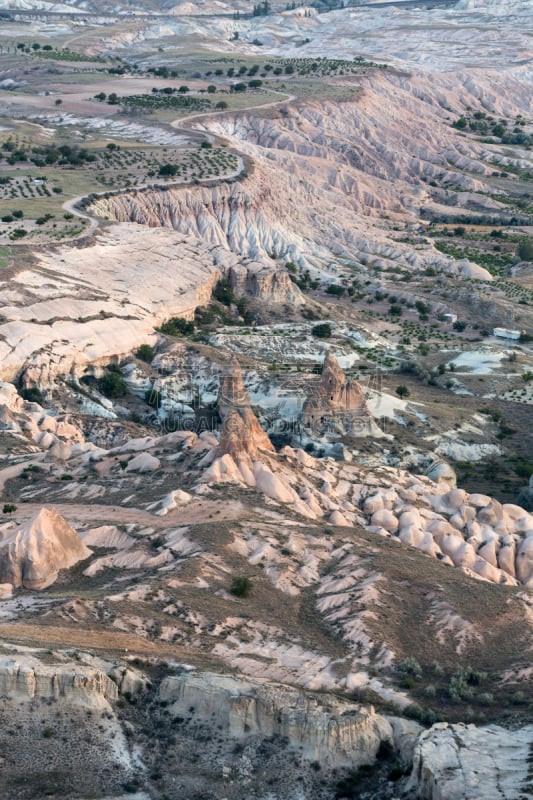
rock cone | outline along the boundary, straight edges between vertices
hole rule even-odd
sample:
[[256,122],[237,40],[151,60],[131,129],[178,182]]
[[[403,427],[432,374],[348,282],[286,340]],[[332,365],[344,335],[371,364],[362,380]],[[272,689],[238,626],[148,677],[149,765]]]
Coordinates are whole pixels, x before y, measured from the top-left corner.
[[22,586],[29,589],[43,589],[51,585],[56,580],[59,570],[71,567],[79,561],[88,557],[92,552],[83,544],[78,535],[55,509],[42,508],[36,516],[13,531],[7,531],[0,541],[0,583],[9,583],[16,587]]
[[244,386],[242,371],[239,362],[233,357],[230,363],[221,376],[218,403],[218,408],[222,423],[220,442],[216,452],[217,457],[229,454],[237,463],[245,459],[257,460],[260,450],[274,452],[274,448],[268,436],[262,428],[257,418],[250,407],[250,400]]
[[380,432],[371,415],[360,387],[356,381],[347,378],[332,353],[328,353],[324,361],[319,383],[314,388],[304,404],[302,412],[303,427],[318,435],[331,434],[349,434],[355,436],[379,435]]

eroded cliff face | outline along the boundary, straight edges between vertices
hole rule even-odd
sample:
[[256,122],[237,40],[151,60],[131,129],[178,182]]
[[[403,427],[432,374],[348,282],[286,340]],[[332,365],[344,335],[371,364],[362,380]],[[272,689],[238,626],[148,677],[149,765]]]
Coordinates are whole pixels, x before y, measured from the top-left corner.
[[420,800],[478,800],[482,798],[493,800],[511,800],[531,796],[528,774],[528,760],[533,742],[533,725],[512,731],[493,725],[478,728],[474,725],[439,723],[421,734],[415,746],[413,770],[406,789],[410,797]]
[[478,142],[461,137],[451,124],[466,107],[480,104],[500,114],[528,113],[522,85],[509,78],[499,78],[471,72],[462,85],[444,76],[408,76],[392,73],[372,74],[357,98],[340,103],[311,100],[270,113],[238,114],[199,120],[195,126],[220,136],[253,160],[254,171],[241,181],[216,186],[141,192],[97,199],[91,209],[98,216],[155,226],[165,226],[253,259],[283,258],[297,262],[303,268],[330,269],[332,259],[343,257],[360,266],[388,267],[393,262],[409,271],[431,267],[490,280],[488,271],[466,260],[457,261],[436,251],[429,242],[414,249],[393,232],[394,224],[418,224],[423,209],[445,212],[452,206],[486,212],[502,207],[485,179],[507,160]]
[[97,235],[96,240],[84,247],[63,246],[56,252],[43,253],[31,269],[23,270],[0,288],[0,303],[3,307],[0,325],[0,379],[12,380],[21,372],[23,385],[47,388],[58,375],[81,375],[88,364],[102,364],[117,356],[125,355],[153,336],[154,328],[170,316],[191,317],[197,307],[209,301],[212,289],[227,267],[229,254],[166,231],[145,229],[135,225],[111,226]]
[[30,657],[22,658],[3,656],[0,659],[0,695],[12,701],[58,700],[62,697],[62,702],[97,708],[108,708],[108,703],[118,700],[118,690],[116,684],[101,670],[70,664],[45,665]]
[[305,299],[301,291],[291,280],[288,273],[284,270],[274,269],[270,266],[259,262],[253,262],[229,267],[229,278],[230,284],[236,296],[249,295],[269,305],[289,304],[298,306],[305,304]]
[[[55,656],[49,650],[47,654],[14,653],[0,657],[0,751],[2,756],[0,776],[0,796],[16,800],[34,800],[54,795],[68,800],[84,797],[105,798],[121,796],[125,786],[137,779],[136,770],[123,732],[112,705],[118,698],[117,685],[100,669],[73,662],[61,655]],[[55,663],[42,663],[40,656]]]
[[324,766],[357,766],[373,763],[382,741],[394,748],[394,731],[390,721],[374,712],[373,707],[362,707],[332,698],[323,701],[317,696],[300,692],[281,685],[209,673],[192,672],[166,678],[160,688],[160,699],[171,706],[173,713],[180,714],[194,713],[195,717],[219,726],[230,737],[241,740],[254,736],[269,737],[286,737],[289,746],[298,748],[305,759],[317,762]]

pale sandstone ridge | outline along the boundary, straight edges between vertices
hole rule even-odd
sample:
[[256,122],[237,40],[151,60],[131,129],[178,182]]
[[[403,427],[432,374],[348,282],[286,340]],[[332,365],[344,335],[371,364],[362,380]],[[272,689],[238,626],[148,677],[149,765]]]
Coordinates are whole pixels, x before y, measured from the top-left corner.
[[[324,703],[319,697],[289,688],[284,685],[212,673],[190,672],[165,678],[160,689],[160,699],[170,705],[174,714],[185,715],[194,707],[195,719],[205,720],[214,725],[219,725],[231,738],[242,739],[255,735],[266,737],[277,736],[287,737],[290,745],[300,748],[304,758],[330,766],[345,766],[356,767],[374,762],[382,741],[394,746],[396,722],[375,713],[373,707],[363,707],[330,697]],[[411,722],[412,736],[420,728]]]
[[[18,273],[7,282],[0,282],[0,304],[3,308],[0,323],[0,379],[12,381],[20,374],[23,387],[37,386],[45,391],[58,375],[80,376],[88,365],[107,364],[110,359],[126,355],[153,337],[155,328],[171,316],[192,318],[196,308],[210,302],[213,288],[220,278],[227,277],[238,292],[247,292],[265,302],[300,304],[304,302],[301,292],[290,280],[286,272],[278,270],[269,258],[263,263],[242,264],[239,258],[205,237],[193,239],[181,233],[131,224],[110,225],[85,247],[64,245],[55,251],[43,252],[35,265]],[[12,422],[8,413],[3,410],[0,425],[9,426]]]
[[3,655],[0,659],[0,696],[14,700],[32,700],[39,699],[46,700],[63,698],[70,702],[77,702],[86,705],[101,705],[104,701],[112,702],[118,699],[118,687],[102,670],[71,664],[49,666],[41,663],[36,659],[29,656],[8,657]]
[[250,401],[244,386],[242,371],[239,362],[233,357],[228,366],[221,375],[218,402],[218,407],[222,423],[221,435],[216,457],[230,456],[236,463],[254,461],[258,459],[260,451],[274,452],[274,448],[268,436],[262,428],[250,406]]
[[43,589],[54,583],[60,570],[69,568],[78,562],[90,556],[91,552],[83,543],[77,534],[55,509],[42,508],[35,517],[14,530],[9,526],[0,532],[0,583],[9,583],[16,587],[22,586],[28,589]]
[[80,374],[88,364],[107,363],[111,357],[127,354],[154,335],[154,327],[172,315],[191,317],[197,307],[209,301],[213,287],[223,273],[225,261],[217,259],[217,249],[166,231],[148,229],[135,225],[116,225],[98,234],[95,241],[84,248],[65,246],[54,252],[44,252],[35,266],[18,273],[8,283],[0,284],[0,303],[3,307],[0,328],[0,377],[11,381],[22,370],[24,383],[45,388],[52,383],[56,375]]
[[380,435],[381,431],[374,422],[361,389],[357,381],[347,379],[336,358],[332,353],[328,353],[324,361],[320,379],[306,400],[302,410],[302,421],[305,428],[316,434],[346,434],[354,436]]
[[533,725],[513,731],[493,725],[482,728],[474,725],[439,723],[421,734],[415,746],[413,770],[406,791],[409,797],[419,800],[498,800],[515,800],[532,796],[525,787],[528,782],[528,759],[533,741]]

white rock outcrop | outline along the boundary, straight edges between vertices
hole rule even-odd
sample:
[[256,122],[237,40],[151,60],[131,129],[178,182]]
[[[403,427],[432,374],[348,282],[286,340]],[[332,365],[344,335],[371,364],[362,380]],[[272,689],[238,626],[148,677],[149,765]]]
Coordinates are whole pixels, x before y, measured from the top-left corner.
[[533,725],[517,730],[508,730],[495,725],[480,728],[474,725],[439,723],[421,734],[415,746],[413,769],[406,790],[408,797],[419,800],[502,800],[516,800],[532,796],[528,789],[528,760],[533,742]]
[[231,737],[239,739],[254,735],[269,737],[275,735],[287,737],[291,745],[299,747],[304,757],[328,766],[356,766],[373,763],[382,741],[394,746],[394,734],[392,725],[386,718],[375,713],[372,707],[362,707],[331,697],[325,701],[310,693],[304,693],[282,685],[212,673],[191,671],[165,678],[160,688],[160,699],[170,705],[173,712],[183,716],[194,710],[195,717],[219,726]]
[[74,702],[88,706],[101,706],[118,699],[118,687],[103,671],[80,665],[68,664],[44,665],[31,655],[0,656],[0,696],[12,700],[46,700],[63,698],[67,702]]
[[51,585],[57,578],[59,570],[71,567],[79,561],[89,557],[92,553],[81,540],[78,535],[55,509],[42,508],[34,518],[16,528],[7,527],[0,531],[0,582],[9,583],[16,587],[22,586],[29,589],[43,589]]

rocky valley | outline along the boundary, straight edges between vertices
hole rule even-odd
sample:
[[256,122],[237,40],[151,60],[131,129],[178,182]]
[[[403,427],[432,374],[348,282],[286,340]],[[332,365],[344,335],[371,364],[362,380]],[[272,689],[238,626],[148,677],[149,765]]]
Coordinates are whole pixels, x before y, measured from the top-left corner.
[[11,800],[343,800],[523,800],[533,796],[532,638],[533,623],[533,108],[530,4],[527,0],[340,5],[319,0],[309,6],[213,2],[116,4],[0,1],[0,538],[0,795]]

